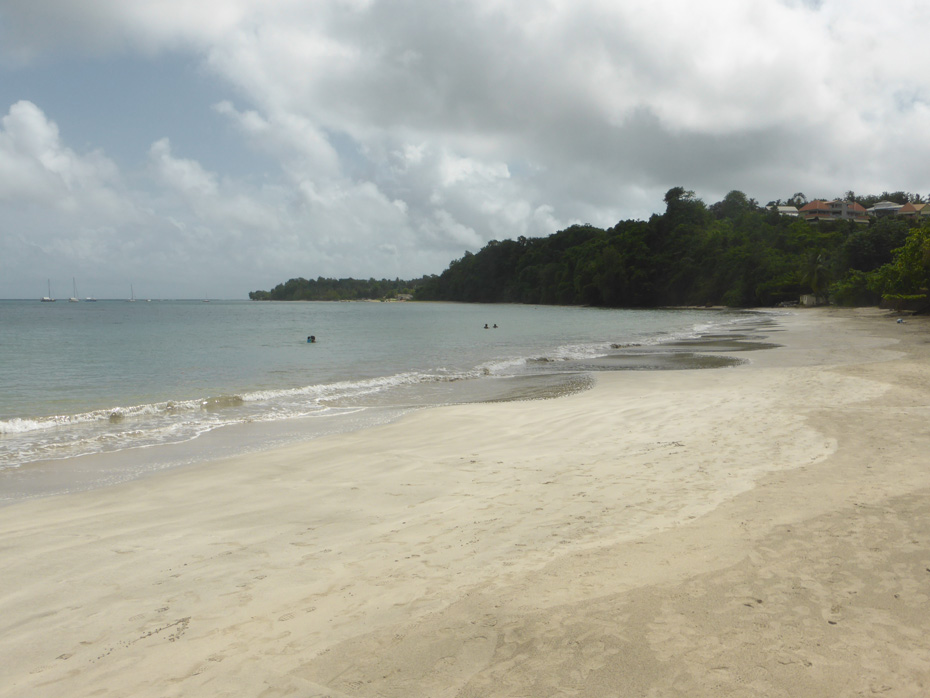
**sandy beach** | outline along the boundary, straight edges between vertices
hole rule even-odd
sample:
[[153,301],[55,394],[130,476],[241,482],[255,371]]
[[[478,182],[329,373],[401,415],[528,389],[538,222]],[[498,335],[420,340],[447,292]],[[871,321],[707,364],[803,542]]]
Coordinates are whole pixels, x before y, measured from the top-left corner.
[[924,696],[930,693],[930,322],[914,317],[900,324],[886,311],[809,309],[777,317],[760,334],[780,347],[742,354],[748,363],[718,370],[601,372],[592,390],[553,400],[453,406],[423,410],[390,425],[171,471],[110,488],[13,504],[0,510],[0,697],[87,696],[513,697],[570,696]]

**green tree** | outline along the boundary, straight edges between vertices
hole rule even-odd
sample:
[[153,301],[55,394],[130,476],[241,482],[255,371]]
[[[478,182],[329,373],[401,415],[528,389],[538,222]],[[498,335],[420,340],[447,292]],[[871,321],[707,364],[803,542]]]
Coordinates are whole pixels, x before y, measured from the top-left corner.
[[747,214],[758,211],[759,207],[756,201],[748,197],[741,191],[733,190],[727,194],[723,200],[710,206],[710,211],[718,218],[738,219]]
[[930,226],[924,226],[910,231],[903,246],[895,251],[893,261],[881,267],[872,274],[870,288],[881,294],[883,298],[896,297],[926,298],[930,284]]
[[825,298],[831,278],[829,259],[826,250],[822,249],[808,251],[805,257],[801,280],[812,292],[817,298]]

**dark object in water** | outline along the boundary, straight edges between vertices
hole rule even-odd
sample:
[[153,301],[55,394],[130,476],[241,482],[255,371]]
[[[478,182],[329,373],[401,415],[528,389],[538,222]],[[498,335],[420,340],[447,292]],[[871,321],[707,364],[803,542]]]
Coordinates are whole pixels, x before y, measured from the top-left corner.
[[315,343],[316,341],[316,337],[313,335],[311,335],[307,337],[307,342],[310,343]]

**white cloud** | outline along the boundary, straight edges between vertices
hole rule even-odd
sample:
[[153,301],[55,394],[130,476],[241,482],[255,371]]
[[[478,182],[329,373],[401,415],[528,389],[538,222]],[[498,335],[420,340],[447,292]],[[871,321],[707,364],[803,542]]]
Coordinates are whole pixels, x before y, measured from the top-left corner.
[[166,186],[173,188],[187,196],[194,197],[211,197],[217,195],[218,187],[215,175],[206,172],[200,164],[192,160],[175,158],[172,154],[169,140],[165,137],[151,146],[150,153],[156,172]]
[[319,176],[338,176],[340,172],[339,156],[323,132],[302,114],[285,112],[265,117],[252,109],[241,113],[227,100],[216,105],[216,111],[228,118],[245,134],[253,147],[276,158],[283,168],[298,177],[305,172],[312,172]]
[[205,0],[201,2],[128,3],[115,0],[8,0],[0,10],[0,57],[10,62],[117,59],[124,52],[184,52],[230,92],[214,109],[220,127],[231,126],[240,148],[260,154],[267,169],[234,177],[203,154],[173,153],[178,134],[166,133],[138,146],[149,161],[121,172],[96,143],[82,153],[63,143],[57,128],[34,103],[17,102],[4,118],[0,138],[0,204],[4,211],[47,208],[46,229],[61,224],[64,210],[71,213],[72,249],[82,254],[104,243],[118,250],[120,264],[170,241],[174,266],[186,255],[197,270],[242,264],[268,275],[266,286],[292,275],[409,275],[441,271],[449,260],[494,238],[547,234],[574,221],[606,225],[661,210],[663,193],[682,184],[712,202],[736,187],[763,201],[802,191],[812,195],[899,188],[928,192],[930,76],[923,68],[930,55],[924,37],[930,6],[916,0],[714,0],[690,4],[674,0],[477,0],[467,3],[427,3],[420,0]]
[[448,187],[462,183],[473,182],[481,184],[509,178],[509,172],[505,163],[484,163],[472,158],[461,157],[447,152],[443,154],[440,166],[440,173],[443,186]]
[[[920,29],[928,11],[918,2],[898,1],[876,13],[873,2],[800,4],[720,0],[696,6],[668,0],[645,3],[588,2],[517,3],[479,2],[456,6],[373,2],[363,10],[333,2],[290,15],[287,28],[264,16],[253,16],[255,30],[216,43],[210,54],[211,67],[241,88],[268,114],[292,113],[321,128],[346,132],[375,160],[401,138],[402,163],[425,148],[486,167],[518,160],[541,165],[549,172],[565,172],[585,162],[589,179],[607,183],[613,197],[653,181],[655,202],[666,188],[690,171],[682,162],[713,153],[712,139],[746,143],[710,184],[713,195],[738,186],[787,142],[821,151],[816,156],[797,161],[788,176],[817,179],[818,164],[827,161],[844,171],[855,165],[845,152],[861,151],[881,135],[873,120],[893,131],[902,117],[892,97],[914,89],[923,96],[928,79],[902,66],[919,66]],[[669,138],[675,139],[680,158],[649,157],[648,149],[661,150]],[[597,197],[590,203],[612,211],[624,205],[598,196],[598,185],[582,181]],[[773,180],[771,187],[796,188],[797,184]],[[549,199],[561,209],[574,203]],[[655,119],[647,134],[642,127],[649,118]],[[638,159],[621,161],[633,151]]]
[[481,245],[482,241],[481,237],[472,229],[455,220],[447,211],[442,210],[438,210],[434,212],[435,225],[424,226],[426,232],[434,234],[438,232],[445,237],[458,243],[465,249],[471,248],[473,249]]
[[73,214],[90,210],[109,220],[130,218],[135,215],[131,205],[123,197],[119,190],[119,174],[115,165],[98,151],[79,154],[61,143],[58,127],[35,105],[27,101],[21,101],[12,105],[0,122],[0,200],[14,206],[47,206]]
[[[190,224],[167,217],[180,230],[196,229],[199,239],[206,237],[222,245],[240,236],[263,236],[277,231],[282,224],[274,204],[277,192],[245,189],[235,182],[222,182],[216,173],[209,172],[196,160],[174,157],[170,143],[166,137],[153,144],[150,151],[150,157],[156,178],[161,182],[163,196],[176,195],[192,218]],[[161,204],[169,210],[180,210],[169,200]]]

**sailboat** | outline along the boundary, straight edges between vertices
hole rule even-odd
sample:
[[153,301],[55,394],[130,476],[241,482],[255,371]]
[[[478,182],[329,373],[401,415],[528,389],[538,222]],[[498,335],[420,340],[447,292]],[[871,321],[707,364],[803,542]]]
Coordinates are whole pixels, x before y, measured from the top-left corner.
[[40,302],[55,302],[55,299],[51,296],[50,285],[50,278],[48,281],[48,295],[42,298]]
[[77,296],[76,286],[76,282],[73,276],[73,293],[72,297],[69,298],[69,302],[73,302],[74,303],[79,302],[79,300]]
[[131,285],[131,296],[129,300],[128,298],[128,302],[135,302],[136,300],[134,294],[134,290],[132,284]]

